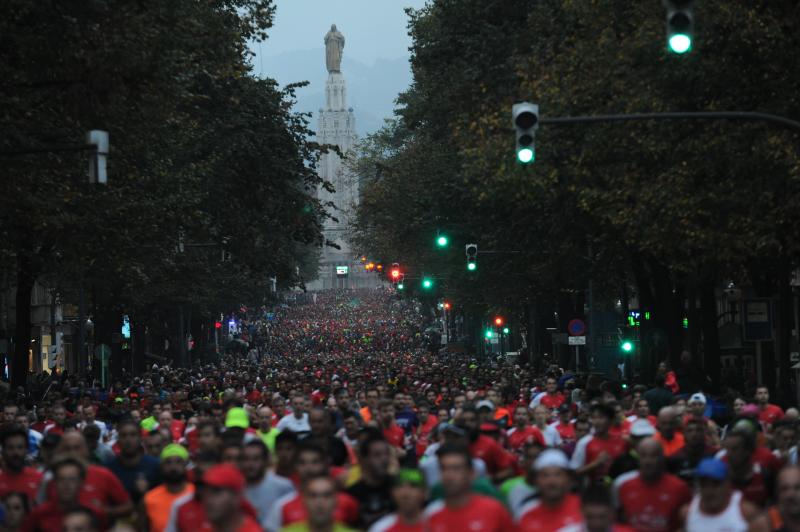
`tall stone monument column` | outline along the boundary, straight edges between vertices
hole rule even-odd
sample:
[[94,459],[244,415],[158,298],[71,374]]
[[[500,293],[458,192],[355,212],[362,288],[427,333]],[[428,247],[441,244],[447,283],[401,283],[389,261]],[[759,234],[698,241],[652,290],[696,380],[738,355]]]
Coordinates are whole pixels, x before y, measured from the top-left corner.
[[[339,245],[339,250],[329,247],[323,248],[320,272],[317,280],[308,284],[308,289],[313,290],[336,288],[359,288],[376,286],[377,282],[374,276],[365,272],[360,262],[355,260],[354,251],[350,249],[345,239],[352,215],[352,211],[359,201],[358,181],[343,166],[341,158],[336,153],[327,153],[320,158],[318,171],[321,178],[333,184],[335,192],[331,193],[322,188],[318,188],[318,197],[324,203],[331,201],[337,208],[330,213],[339,221],[327,220],[323,228],[325,238]],[[328,75],[325,90],[325,107],[319,110],[317,130],[317,141],[321,144],[337,145],[343,155],[353,148],[357,139],[353,109],[347,106],[347,88],[345,79],[341,71],[341,61],[346,39],[333,24],[324,38],[326,47],[325,58]],[[342,267],[347,267],[347,276],[341,275]],[[341,272],[337,276],[337,266]]]

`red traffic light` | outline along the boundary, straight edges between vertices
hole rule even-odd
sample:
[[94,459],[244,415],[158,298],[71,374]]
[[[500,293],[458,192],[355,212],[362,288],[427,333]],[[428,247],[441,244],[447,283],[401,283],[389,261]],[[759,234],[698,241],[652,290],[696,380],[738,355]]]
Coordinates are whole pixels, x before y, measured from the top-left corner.
[[214,326],[216,330],[217,329],[221,329],[222,327],[222,323],[220,321],[216,321]]
[[399,279],[401,273],[399,269],[395,268],[394,267],[391,271],[391,277],[394,279]]
[[444,309],[446,310],[450,310],[451,308],[451,304],[449,302],[445,302],[444,305]]
[[498,316],[494,319],[495,326],[502,326],[504,322],[504,320],[502,317]]

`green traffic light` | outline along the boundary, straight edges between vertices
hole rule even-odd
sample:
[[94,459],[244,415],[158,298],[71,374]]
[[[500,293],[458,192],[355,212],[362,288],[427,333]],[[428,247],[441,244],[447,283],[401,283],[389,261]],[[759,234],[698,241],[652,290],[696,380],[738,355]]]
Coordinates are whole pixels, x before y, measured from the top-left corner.
[[633,343],[630,341],[624,341],[621,345],[620,347],[624,352],[629,353],[633,351],[634,347]]
[[487,339],[491,339],[493,336],[493,331],[488,329],[485,332],[485,336]]
[[522,163],[526,164],[534,161],[535,157],[535,151],[531,148],[521,148],[517,154],[518,160]]
[[669,49],[674,53],[679,54],[683,54],[691,50],[692,40],[689,35],[681,33],[676,33],[669,37]]
[[474,262],[468,262],[467,267],[468,271],[475,271],[477,268],[477,264]]
[[509,334],[510,330],[508,327],[504,327],[502,331],[503,331],[504,334]]
[[397,288],[398,290],[402,291],[404,289],[404,285],[401,281],[401,283],[398,283]]
[[442,235],[438,236],[436,241],[437,245],[437,246],[442,248],[447,246],[448,244],[448,239],[446,236]]
[[422,286],[424,289],[428,289],[432,288],[433,284],[433,283],[432,279],[428,278],[424,278],[422,282]]

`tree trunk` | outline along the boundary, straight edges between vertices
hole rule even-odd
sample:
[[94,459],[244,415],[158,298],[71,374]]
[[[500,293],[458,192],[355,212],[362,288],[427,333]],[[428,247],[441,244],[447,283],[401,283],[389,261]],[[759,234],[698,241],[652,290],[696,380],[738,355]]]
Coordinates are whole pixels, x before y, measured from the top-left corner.
[[19,253],[17,260],[16,305],[16,324],[14,350],[10,377],[12,389],[21,386],[26,386],[29,367],[29,353],[31,342],[31,299],[36,277],[33,271],[30,257],[23,253]]
[[721,366],[717,309],[716,303],[715,282],[706,279],[701,282],[700,290],[703,340],[704,362],[704,369],[707,376],[712,380],[712,386],[716,389],[720,383]]
[[792,390],[791,381],[792,373],[790,361],[790,347],[792,320],[792,288],[790,283],[791,271],[791,263],[786,259],[781,259],[778,278],[778,301],[776,331],[776,356],[778,357],[779,379],[778,384],[779,396],[784,404],[792,404],[796,403],[796,397]]

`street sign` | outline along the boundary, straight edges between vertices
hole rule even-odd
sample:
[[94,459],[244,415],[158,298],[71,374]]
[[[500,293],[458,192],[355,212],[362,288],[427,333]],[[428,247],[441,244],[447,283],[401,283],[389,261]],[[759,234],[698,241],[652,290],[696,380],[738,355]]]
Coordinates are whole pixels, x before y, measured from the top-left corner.
[[573,336],[569,337],[568,341],[570,346],[586,345],[586,336]]
[[764,341],[773,339],[772,328],[772,316],[771,301],[768,299],[758,299],[756,300],[748,300],[743,302],[743,339],[747,341]]
[[574,319],[569,322],[567,326],[567,330],[570,336],[581,336],[585,334],[586,330],[586,325],[583,320],[578,319]]
[[336,266],[336,273],[337,277],[344,277],[348,276],[349,271],[349,267],[345,265],[346,266]]

